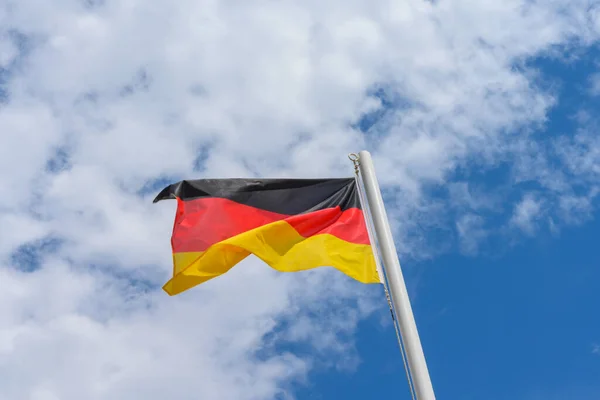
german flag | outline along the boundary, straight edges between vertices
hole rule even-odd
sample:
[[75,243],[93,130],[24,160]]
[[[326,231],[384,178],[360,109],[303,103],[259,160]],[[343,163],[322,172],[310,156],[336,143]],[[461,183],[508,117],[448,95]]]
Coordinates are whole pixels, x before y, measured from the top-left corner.
[[171,241],[174,265],[173,276],[162,288],[170,295],[175,295],[225,273],[250,254],[254,254],[276,270],[284,272],[293,272],[324,266],[330,266],[363,283],[379,283],[374,256],[370,243],[355,179],[351,178],[332,179],[215,179],[185,180],[171,185],[162,190],[155,199],[154,203],[166,199],[177,199],[177,208]]

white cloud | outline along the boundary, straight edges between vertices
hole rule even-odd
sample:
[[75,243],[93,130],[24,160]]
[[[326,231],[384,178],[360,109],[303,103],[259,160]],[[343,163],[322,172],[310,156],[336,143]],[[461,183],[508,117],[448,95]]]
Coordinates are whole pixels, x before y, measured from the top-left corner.
[[600,95],[600,74],[596,73],[592,75],[591,75],[589,79],[589,85],[588,90],[590,95],[595,96],[596,96]]
[[484,226],[484,220],[481,216],[473,214],[465,214],[458,219],[456,226],[458,232],[461,250],[466,254],[472,255],[476,255],[479,249],[480,242],[485,239],[488,234],[487,230]]
[[511,223],[526,233],[530,235],[534,233],[536,229],[536,221],[539,217],[542,210],[542,203],[533,195],[529,193],[524,195],[520,202],[515,207],[511,219]]
[[588,220],[593,216],[594,202],[597,197],[599,190],[597,182],[600,171],[600,143],[597,137],[597,120],[588,116],[580,121],[578,132],[571,134],[562,134],[545,142],[528,142],[520,141],[515,147],[519,148],[520,156],[515,163],[515,176],[518,184],[527,185],[533,184],[540,188],[543,199],[536,198],[536,202],[543,201],[544,210],[537,210],[535,204],[530,201],[526,203],[534,211],[546,212],[551,209],[555,215],[552,230],[558,229],[555,223],[559,220],[563,223],[574,224],[579,224]]
[[[543,125],[548,110],[558,99],[536,86],[536,77],[521,62],[578,38],[590,42],[596,37],[595,15],[582,15],[585,6],[569,2],[483,1],[427,2],[419,0],[375,3],[366,1],[302,2],[189,1],[177,3],[158,1],[83,2],[64,0],[51,3],[25,0],[0,5],[0,132],[0,223],[0,397],[11,399],[93,399],[168,398],[270,399],[315,366],[356,366],[352,335],[358,321],[379,306],[386,308],[378,288],[360,286],[329,270],[281,276],[250,259],[221,279],[171,299],[158,289],[170,272],[169,234],[174,204],[150,204],[157,183],[198,176],[306,176],[347,175],[352,169],[344,154],[367,147],[373,150],[382,182],[397,195],[391,211],[403,254],[418,254],[428,243],[414,231],[441,224],[447,204],[424,196],[426,185],[445,183],[455,168],[482,168],[529,153],[531,147],[515,148],[514,134],[530,144],[526,128]],[[50,237],[60,242],[52,252],[40,254],[41,268],[27,273],[14,254],[19,247]],[[465,251],[476,251],[485,223],[474,211],[467,211],[456,225]],[[367,94],[378,88],[395,104],[364,134],[351,127],[367,113],[381,112],[381,101]],[[303,341],[322,350],[320,356],[281,355],[272,351],[273,341]],[[455,194],[452,207],[485,208],[488,197],[471,193],[470,198]],[[576,207],[565,198],[563,209]]]
[[0,36],[0,68],[7,68],[19,53],[17,46],[13,43],[7,35]]

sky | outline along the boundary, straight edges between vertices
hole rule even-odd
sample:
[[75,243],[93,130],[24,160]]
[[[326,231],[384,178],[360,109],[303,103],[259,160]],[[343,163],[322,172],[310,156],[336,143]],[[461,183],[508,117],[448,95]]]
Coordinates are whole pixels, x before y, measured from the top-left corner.
[[225,275],[172,298],[160,289],[172,272],[170,238],[175,208],[172,202],[151,203],[160,189],[177,180],[207,177],[343,177],[354,173],[346,154],[366,149],[373,155],[437,398],[468,400],[600,400],[600,323],[596,315],[600,290],[600,258],[596,251],[600,161],[597,108],[600,104],[600,2],[592,0],[454,0],[347,1],[131,0],[0,0],[0,257],[0,400],[197,399],[242,400],[411,399],[382,286],[360,284],[327,267],[299,273],[278,273],[251,257]]

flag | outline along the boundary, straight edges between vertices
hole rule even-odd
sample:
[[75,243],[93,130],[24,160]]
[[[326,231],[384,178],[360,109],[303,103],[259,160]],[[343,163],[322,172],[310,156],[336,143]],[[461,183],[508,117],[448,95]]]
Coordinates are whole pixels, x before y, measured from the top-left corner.
[[336,178],[332,179],[214,179],[184,180],[168,186],[157,195],[153,202],[169,199],[177,199],[177,208],[171,240],[173,255],[173,276],[162,288],[170,295],[175,295],[225,273],[252,253],[277,271],[291,272],[311,269],[324,266],[330,266],[363,283],[380,283],[364,217],[355,178]]

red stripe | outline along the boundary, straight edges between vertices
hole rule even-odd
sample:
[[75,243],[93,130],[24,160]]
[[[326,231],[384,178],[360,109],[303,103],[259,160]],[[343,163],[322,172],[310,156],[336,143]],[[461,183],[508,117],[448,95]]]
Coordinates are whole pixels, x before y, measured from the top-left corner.
[[342,211],[339,206],[333,208],[325,209],[306,214],[291,216],[284,219],[298,231],[301,236],[307,237],[319,234],[330,234],[346,241],[358,244],[369,244],[368,234],[362,211],[357,208],[352,208]]
[[221,198],[202,198],[197,200],[185,201],[177,200],[178,204],[172,238],[173,252],[179,252],[204,251],[213,244],[255,228],[277,221],[284,220],[294,227],[301,236],[307,237],[319,234],[328,233],[346,241],[358,244],[370,244],[362,212],[359,208],[352,208],[342,211],[339,206],[304,214],[290,216],[263,210]]

